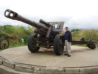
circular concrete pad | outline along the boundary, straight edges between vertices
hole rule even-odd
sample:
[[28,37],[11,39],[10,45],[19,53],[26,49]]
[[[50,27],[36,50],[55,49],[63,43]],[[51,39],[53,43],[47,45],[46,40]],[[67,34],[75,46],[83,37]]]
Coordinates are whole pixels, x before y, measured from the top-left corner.
[[89,66],[93,66],[98,65],[98,49],[93,49],[95,50],[90,49],[87,47],[71,46],[72,52],[72,56],[70,57],[64,56],[66,55],[61,55],[59,56],[55,55],[54,50],[53,52],[53,48],[45,50],[45,48],[40,48],[39,52],[35,53],[31,53],[28,49],[27,46],[22,46],[24,47],[19,47],[11,48],[4,50],[0,52],[0,56],[5,57],[3,58],[8,59],[15,62],[29,64],[43,66],[50,66],[65,67],[74,67]]

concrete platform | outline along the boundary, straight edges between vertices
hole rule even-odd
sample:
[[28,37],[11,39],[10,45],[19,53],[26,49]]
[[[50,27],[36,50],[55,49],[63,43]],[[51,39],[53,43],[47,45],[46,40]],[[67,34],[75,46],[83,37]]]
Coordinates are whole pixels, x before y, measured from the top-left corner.
[[0,56],[1,56],[6,59],[10,59],[8,60],[13,61],[18,63],[22,63],[34,65],[43,66],[48,66],[63,67],[81,67],[90,66],[94,66],[98,65],[98,49],[93,49],[95,50],[90,49],[87,47],[72,46],[71,49],[72,47],[72,56],[70,57],[68,57],[64,55],[59,56],[55,55],[55,54],[52,48],[50,49],[45,50],[45,48],[42,48],[38,51],[40,52],[35,53],[31,53],[28,49],[27,46],[22,46],[24,47],[19,47],[11,48],[4,50],[0,52]]

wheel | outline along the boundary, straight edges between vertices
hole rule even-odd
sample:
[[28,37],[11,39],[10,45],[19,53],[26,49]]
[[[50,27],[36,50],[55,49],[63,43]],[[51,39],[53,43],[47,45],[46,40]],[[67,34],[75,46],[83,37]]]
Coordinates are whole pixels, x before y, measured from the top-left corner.
[[62,55],[64,50],[64,44],[60,35],[61,34],[57,34],[55,37],[54,42],[54,51],[56,55]]
[[4,38],[0,40],[0,49],[5,49],[9,47],[9,41],[6,39]]
[[28,40],[28,47],[29,51],[31,51],[33,53],[38,52],[38,51],[40,47],[38,47],[36,46],[37,42],[36,40],[37,36],[36,34],[32,34],[32,36],[31,34]]
[[96,47],[97,46],[93,43],[88,43],[87,46],[88,47],[92,49],[95,49]]

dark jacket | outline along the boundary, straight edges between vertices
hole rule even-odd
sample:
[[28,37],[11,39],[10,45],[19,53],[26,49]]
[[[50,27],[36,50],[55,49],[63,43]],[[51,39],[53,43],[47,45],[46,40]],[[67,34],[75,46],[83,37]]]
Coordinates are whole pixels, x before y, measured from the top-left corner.
[[[71,42],[72,41],[72,35],[70,31],[67,31],[68,32],[68,37],[67,40],[68,40],[68,42]],[[65,37],[65,34],[64,34],[64,37]],[[66,33],[66,32],[65,32]],[[64,39],[65,39],[65,38]]]

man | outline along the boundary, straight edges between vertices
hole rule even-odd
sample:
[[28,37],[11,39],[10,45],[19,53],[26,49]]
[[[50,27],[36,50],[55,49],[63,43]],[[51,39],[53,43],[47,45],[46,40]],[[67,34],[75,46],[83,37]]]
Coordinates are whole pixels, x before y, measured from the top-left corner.
[[69,32],[68,27],[65,27],[66,32],[65,32],[64,36],[66,49],[66,54],[63,55],[68,55],[66,56],[71,57],[71,47],[72,35],[70,31]]

